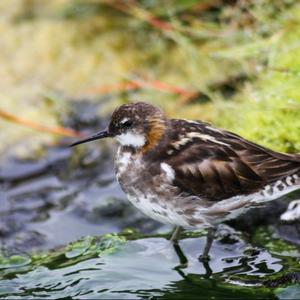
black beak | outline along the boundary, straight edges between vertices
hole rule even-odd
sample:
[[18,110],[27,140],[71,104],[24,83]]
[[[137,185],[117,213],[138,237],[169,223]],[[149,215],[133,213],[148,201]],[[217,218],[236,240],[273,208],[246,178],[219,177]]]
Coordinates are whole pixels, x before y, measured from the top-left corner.
[[91,136],[84,139],[78,141],[70,145],[70,147],[71,147],[81,144],[96,140],[105,138],[114,136],[106,130],[105,130],[103,131],[102,131]]

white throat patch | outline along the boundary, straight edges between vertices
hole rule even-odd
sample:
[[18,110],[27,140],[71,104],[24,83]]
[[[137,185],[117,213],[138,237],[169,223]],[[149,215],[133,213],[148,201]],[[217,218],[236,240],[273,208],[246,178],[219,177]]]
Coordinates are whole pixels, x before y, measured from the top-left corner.
[[129,146],[136,147],[136,148],[144,146],[146,141],[144,136],[139,134],[137,134],[130,132],[126,132],[128,133],[125,133],[115,136],[116,140],[122,145],[125,146]]

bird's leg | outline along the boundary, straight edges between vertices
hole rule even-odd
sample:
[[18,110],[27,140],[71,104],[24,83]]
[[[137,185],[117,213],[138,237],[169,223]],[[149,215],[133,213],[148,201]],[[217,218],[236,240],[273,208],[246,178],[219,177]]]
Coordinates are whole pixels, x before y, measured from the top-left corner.
[[178,243],[173,243],[173,246],[176,254],[177,254],[180,264],[174,268],[178,271],[181,269],[183,269],[187,267],[188,265],[188,260],[187,258],[180,247]]
[[203,262],[205,261],[209,261],[210,257],[209,256],[209,252],[213,242],[217,228],[216,227],[212,227],[208,229],[207,237],[206,238],[206,242],[204,250],[202,254],[199,258],[199,260]]
[[209,260],[203,260],[202,262],[204,269],[205,267],[206,274],[204,275],[204,279],[205,278],[209,279],[213,273],[212,269],[211,269],[209,264]]
[[177,243],[181,233],[182,232],[182,228],[180,226],[176,226],[174,230],[170,239],[171,242],[173,243]]

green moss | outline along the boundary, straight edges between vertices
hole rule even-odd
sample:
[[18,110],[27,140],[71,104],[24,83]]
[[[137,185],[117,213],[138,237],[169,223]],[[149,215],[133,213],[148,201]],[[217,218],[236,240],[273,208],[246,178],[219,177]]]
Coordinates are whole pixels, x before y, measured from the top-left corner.
[[116,251],[119,248],[126,242],[126,238],[124,236],[116,234],[104,234],[97,245],[96,250],[98,254],[99,255],[112,253]]
[[34,254],[26,256],[20,255],[12,255],[8,256],[4,254],[0,254],[0,276],[7,276],[10,274],[27,272],[40,266],[46,266],[52,268],[57,268],[71,265],[91,258],[116,253],[126,242],[127,238],[124,236],[116,234],[104,234],[103,236],[95,237],[88,236],[69,244],[63,248],[47,252]]
[[66,258],[72,258],[77,257],[81,255],[84,255],[90,248],[92,244],[92,237],[91,237],[88,236],[83,239],[77,242],[73,243],[68,246],[67,246],[65,254]]
[[0,259],[0,269],[5,269],[10,268],[8,269],[14,268],[18,268],[23,267],[30,264],[31,262],[30,256],[29,258],[27,255],[27,257],[19,255],[12,255],[8,257],[2,256]]
[[285,241],[279,238],[271,229],[272,228],[258,228],[254,235],[253,240],[254,243],[267,249],[273,254],[288,256],[293,257],[298,257],[299,254],[296,246]]
[[[254,68],[256,67],[256,80],[252,84],[246,85],[239,95],[236,95],[236,103],[230,107],[234,113],[228,112],[226,107],[218,116],[217,122],[220,126],[224,126],[250,139],[261,143],[276,150],[290,152],[300,152],[300,84],[300,48],[298,40],[300,32],[299,9],[293,9],[285,12],[281,17],[279,22],[280,28],[274,35],[272,42],[263,44],[267,53],[260,55],[256,53],[252,53]],[[259,62],[258,59],[264,57],[264,61]]]
[[[197,294],[200,290],[204,290],[208,297],[214,297],[218,299],[230,295],[238,298],[242,296],[253,299],[260,298],[272,298],[274,293],[283,294],[286,290],[278,287],[289,286],[293,283],[292,273],[298,270],[298,260],[285,253],[277,255],[278,245],[273,249],[266,241],[271,233],[262,229],[257,235],[256,242],[263,243],[267,250],[262,250],[249,251],[251,245],[245,243],[241,235],[239,240],[238,253],[233,251],[237,256],[228,256],[228,245],[224,245],[224,239],[217,238],[214,255],[220,255],[224,257],[219,262],[221,269],[212,261],[211,267],[216,271],[210,275],[201,275],[205,267],[207,273],[211,271],[209,264],[202,266],[195,257],[195,247],[190,247],[192,242],[194,246],[202,243],[204,237],[191,241],[196,237],[195,233],[186,233],[179,246],[172,248],[167,240],[159,238],[162,235],[144,236],[126,232],[126,236],[114,234],[107,234],[100,237],[86,237],[61,249],[42,254],[37,254],[27,258],[18,256],[12,256],[5,260],[1,259],[1,270],[0,291],[1,295],[14,293],[9,287],[18,285],[23,286],[37,292],[44,287],[47,294],[55,293],[55,290],[47,289],[50,284],[60,285],[63,281],[68,286],[74,279],[74,288],[81,290],[85,287],[78,284],[78,279],[83,280],[91,288],[107,287],[114,292],[113,288],[108,282],[118,282],[130,286],[134,285],[144,289],[145,282],[151,280],[151,290],[156,286],[158,292],[161,288],[161,281],[151,277],[154,272],[162,281],[171,279],[173,283],[166,291],[171,298],[176,285],[176,295],[188,295]],[[158,249],[152,248],[157,241]],[[18,293],[23,294],[25,290],[21,289]],[[198,237],[203,234],[198,231]],[[188,258],[188,265],[184,264]],[[182,278],[177,274],[184,274]],[[131,278],[128,284],[127,278]],[[125,290],[121,286],[119,290]],[[260,256],[261,251],[265,254]],[[156,242],[152,242],[154,237]],[[137,283],[141,281],[141,286]],[[68,288],[64,291],[68,293]],[[126,240],[130,241],[125,244]]]

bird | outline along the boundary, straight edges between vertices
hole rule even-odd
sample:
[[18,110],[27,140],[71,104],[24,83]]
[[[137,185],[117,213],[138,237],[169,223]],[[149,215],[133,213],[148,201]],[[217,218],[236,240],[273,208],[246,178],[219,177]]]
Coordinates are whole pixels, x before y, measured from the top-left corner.
[[75,142],[72,147],[81,144],[105,138],[112,138],[118,141],[119,145],[115,160],[115,169],[116,177],[122,189],[131,203],[149,217],[165,224],[170,224],[176,228],[170,240],[177,243],[182,229],[207,229],[206,243],[200,259],[206,261],[210,259],[209,253],[218,225],[223,222],[232,219],[254,207],[275,199],[300,188],[300,155],[277,152],[250,141],[232,132],[217,128],[207,122],[182,119],[169,119],[160,108],[145,102],[135,102],[121,105],[113,111],[108,128],[93,135]]

